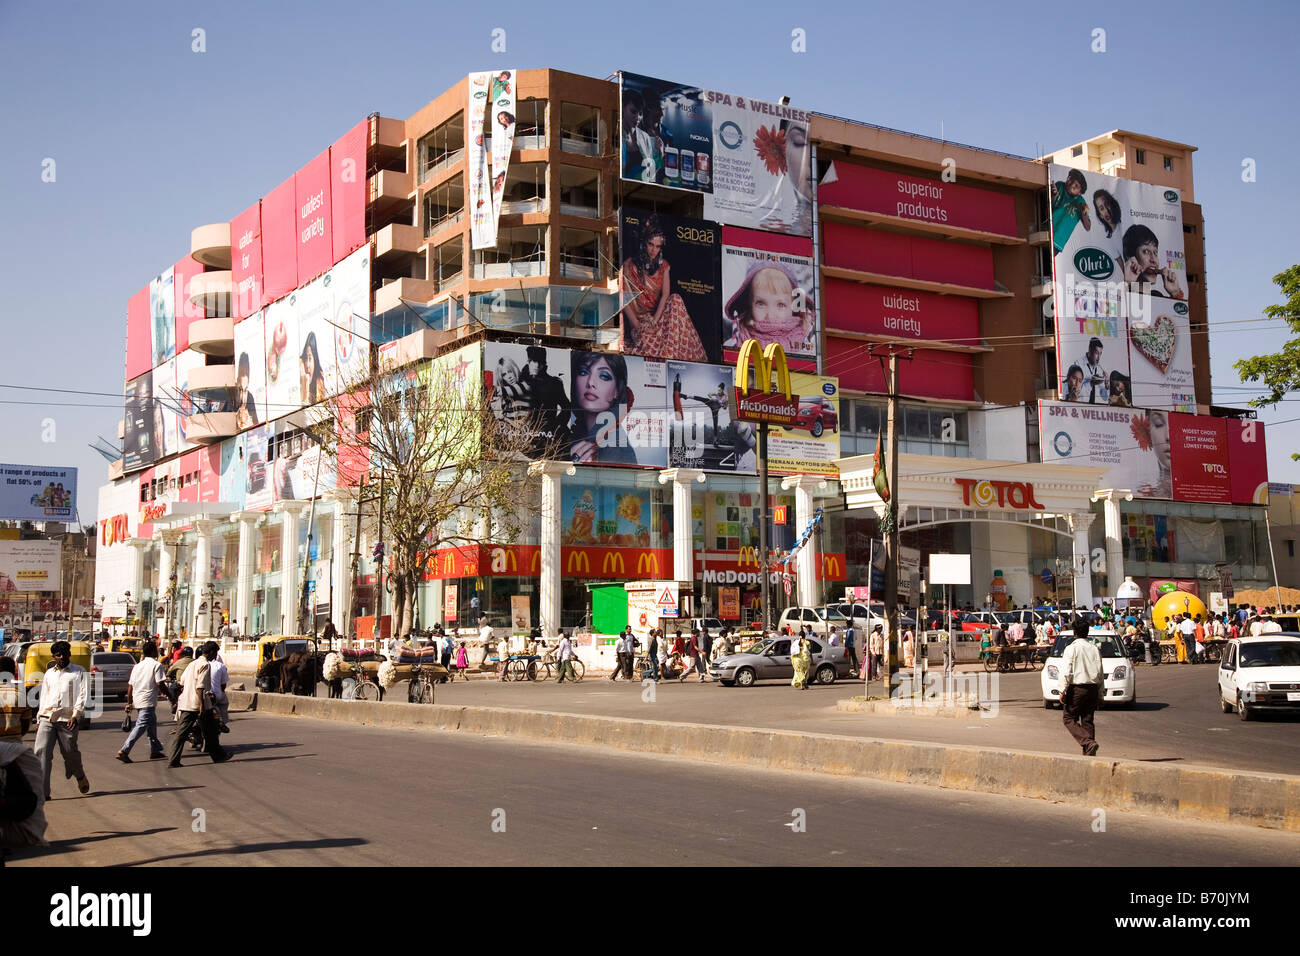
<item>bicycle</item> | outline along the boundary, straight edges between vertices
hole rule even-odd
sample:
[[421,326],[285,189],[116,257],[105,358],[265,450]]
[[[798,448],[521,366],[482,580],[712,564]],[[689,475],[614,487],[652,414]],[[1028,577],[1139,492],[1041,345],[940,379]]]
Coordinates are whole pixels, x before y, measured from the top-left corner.
[[411,676],[408,683],[408,702],[419,704],[434,704],[434,682],[423,666],[418,664],[413,667]]
[[370,677],[365,669],[357,665],[352,665],[352,677],[344,679],[343,700],[376,701],[383,700],[383,689],[374,681]]
[[[538,680],[550,680],[552,675],[552,668],[554,668],[558,678],[559,661],[532,661],[532,668],[534,675],[531,679]],[[572,665],[571,678],[580,683],[585,675],[585,666],[580,659],[575,658],[570,661]]]

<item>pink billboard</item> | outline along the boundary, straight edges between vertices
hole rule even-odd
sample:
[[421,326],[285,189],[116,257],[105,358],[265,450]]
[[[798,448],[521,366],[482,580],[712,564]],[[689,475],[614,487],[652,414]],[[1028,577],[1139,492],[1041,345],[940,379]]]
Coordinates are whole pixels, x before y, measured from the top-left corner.
[[1264,422],[1253,420],[1226,419],[1225,424],[1228,442],[1228,455],[1230,463],[1231,498],[1234,503],[1268,504],[1268,481]]
[[828,329],[883,335],[904,339],[949,341],[960,344],[978,345],[980,340],[978,300],[886,286],[863,284],[828,277],[825,281],[826,325]]
[[1011,195],[973,187],[904,175],[883,170],[840,162],[833,164],[818,189],[818,205],[837,206],[956,229],[972,230],[1013,237],[1018,235],[1014,201]]
[[201,304],[191,305],[189,299],[189,284],[191,279],[204,271],[203,266],[187,255],[174,265],[174,282],[176,351],[178,355],[189,348],[189,326],[192,321],[204,319],[206,314]]
[[152,367],[152,338],[150,300],[150,289],[146,286],[128,299],[127,326],[127,341],[125,374],[127,382],[149,372]]
[[984,247],[869,230],[828,220],[823,226],[825,257],[824,266],[986,289],[995,289],[991,249]]
[[332,244],[332,260],[336,263],[366,243],[365,212],[367,197],[367,148],[369,136],[369,120],[363,120],[330,147],[331,240]]
[[232,314],[236,323],[260,310],[264,304],[261,226],[261,204],[260,201],[231,221],[232,295]]
[[297,241],[296,260],[297,285],[302,285],[326,271],[333,265],[330,166],[330,155],[327,149],[297,172],[294,178]]
[[264,296],[266,302],[272,302],[286,295],[297,287],[297,251],[298,239],[296,226],[298,219],[295,203],[295,180],[291,177],[267,195],[261,202],[261,229]]
[[1226,420],[1171,412],[1168,417],[1170,435],[1173,496],[1175,500],[1228,503],[1232,500],[1229,466],[1227,426]]
[[[912,361],[899,362],[900,395],[949,400],[974,401],[972,357],[967,354],[917,348]],[[825,374],[838,376],[840,389],[873,393],[888,393],[888,388],[880,361],[867,355],[868,343],[828,336]]]

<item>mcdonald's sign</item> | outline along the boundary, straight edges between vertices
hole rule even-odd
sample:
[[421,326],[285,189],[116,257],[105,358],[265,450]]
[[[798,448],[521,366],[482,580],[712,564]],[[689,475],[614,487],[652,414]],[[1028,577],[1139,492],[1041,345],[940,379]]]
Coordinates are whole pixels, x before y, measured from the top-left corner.
[[443,569],[444,577],[453,577],[456,569],[456,555],[454,551],[448,551],[444,553]]
[[602,564],[602,573],[606,575],[610,574],[611,570],[616,574],[621,575],[625,575],[625,565],[623,556],[620,552],[614,551],[608,551],[604,556]]
[[826,580],[844,580],[842,555],[836,554],[828,553],[822,555],[823,577]]
[[[787,357],[779,343],[770,343],[761,352],[758,340],[750,339],[743,344],[737,357],[733,380],[736,403],[736,419],[746,421],[791,426],[797,418],[799,405],[798,396],[793,394]],[[749,371],[752,359],[754,370],[754,388],[749,387]],[[774,371],[776,376],[775,387],[772,380]]]
[[659,572],[659,566],[658,557],[652,552],[647,551],[641,553],[638,557],[638,562],[637,571],[638,575],[643,577],[647,575],[653,576],[657,576]]
[[740,548],[737,564],[739,568],[747,565],[751,565],[757,569],[760,565],[758,548],[750,546]]
[[541,555],[540,548],[533,550],[531,563],[530,566],[530,573],[535,574],[539,573],[540,569],[540,561]]
[[590,575],[590,560],[588,555],[585,551],[575,550],[569,553],[566,569],[566,573],[572,574],[576,571]]

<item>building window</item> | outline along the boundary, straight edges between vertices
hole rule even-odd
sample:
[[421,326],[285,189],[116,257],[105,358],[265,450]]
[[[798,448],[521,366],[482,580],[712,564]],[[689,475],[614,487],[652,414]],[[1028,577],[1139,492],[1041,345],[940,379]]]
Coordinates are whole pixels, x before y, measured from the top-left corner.
[[547,210],[546,195],[546,163],[514,163],[507,170],[500,215],[511,215],[543,212]]
[[1196,234],[1196,226],[1189,224],[1184,224],[1183,231],[1187,234]]
[[1173,167],[1173,161],[1172,157],[1164,156],[1163,159],[1163,166],[1166,171],[1172,171]]
[[596,107],[567,103],[561,103],[561,115],[560,146],[562,151],[582,155],[595,156],[599,155],[599,112]]
[[595,219],[600,217],[600,170],[578,167],[560,166],[560,213],[566,215]]
[[560,273],[562,277],[590,280],[599,280],[601,276],[599,260],[599,241],[597,233],[565,228],[561,230]]
[[1077,145],[1071,148],[1071,153],[1072,157],[1077,157],[1081,155],[1083,151],[1082,145]]
[[439,291],[459,281],[463,273],[463,244],[462,235],[458,233],[451,240],[436,247],[433,251],[433,278]]
[[428,237],[438,230],[461,220],[464,216],[465,196],[463,175],[457,174],[456,176],[426,193],[424,199],[424,235]]
[[474,250],[472,277],[482,279],[540,276],[546,274],[545,241],[545,229],[531,226],[499,229],[497,243],[493,249]]
[[546,148],[546,113],[548,101],[546,99],[528,98],[517,102],[516,127],[512,148],[516,150]]
[[1188,273],[1187,278],[1189,283],[1199,283],[1199,274]]
[[1135,160],[1136,164],[1143,165],[1145,164],[1145,149],[1135,149]]
[[464,153],[464,113],[459,113],[422,138],[419,142],[420,183],[422,184],[439,171],[457,162]]

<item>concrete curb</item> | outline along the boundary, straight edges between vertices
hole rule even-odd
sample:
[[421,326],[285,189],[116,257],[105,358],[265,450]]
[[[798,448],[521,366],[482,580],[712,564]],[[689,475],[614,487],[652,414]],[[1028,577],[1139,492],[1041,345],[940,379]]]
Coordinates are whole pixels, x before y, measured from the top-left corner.
[[896,700],[861,701],[849,699],[835,702],[835,709],[843,712],[856,713],[867,713],[876,715],[957,718],[966,719],[983,715],[984,709],[973,702],[971,706],[947,704],[941,706],[930,702],[916,705],[911,698],[900,698]]
[[1064,802],[1093,808],[1128,809],[1177,815],[1181,819],[1264,827],[1300,832],[1300,777],[1013,751],[966,746],[575,714],[496,708],[347,701],[230,691],[231,709],[341,721],[361,725],[434,729],[559,743],[604,746],[635,752],[677,756],[766,768],[851,776]]

